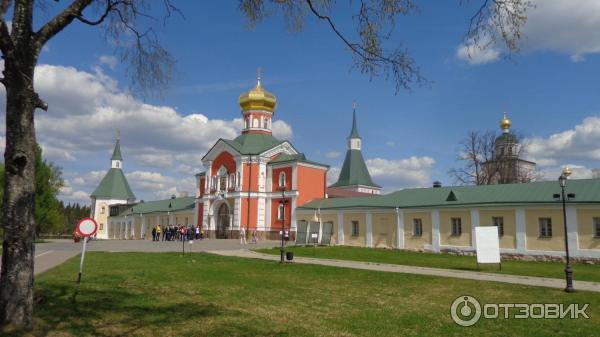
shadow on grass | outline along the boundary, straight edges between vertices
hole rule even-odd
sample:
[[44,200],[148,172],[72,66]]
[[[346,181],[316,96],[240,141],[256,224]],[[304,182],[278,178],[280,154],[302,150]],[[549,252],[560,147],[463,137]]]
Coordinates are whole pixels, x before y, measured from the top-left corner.
[[211,303],[204,303],[195,296],[195,301],[169,302],[164,300],[165,294],[160,294],[162,300],[154,300],[145,293],[114,289],[109,291],[105,290],[81,289],[78,294],[75,286],[55,283],[45,283],[42,287],[36,290],[35,326],[32,332],[16,331],[11,332],[11,336],[44,336],[53,331],[62,331],[68,334],[80,336],[84,335],[93,336],[128,336],[135,335],[140,329],[151,330],[150,334],[154,335],[162,328],[193,323],[212,317],[225,314],[230,315],[226,310]]

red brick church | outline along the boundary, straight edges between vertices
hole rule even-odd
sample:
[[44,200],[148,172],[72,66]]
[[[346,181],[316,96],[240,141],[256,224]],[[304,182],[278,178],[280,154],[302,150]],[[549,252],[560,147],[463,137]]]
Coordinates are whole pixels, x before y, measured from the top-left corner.
[[262,87],[259,76],[255,87],[239,97],[244,123],[241,135],[234,139],[219,139],[201,160],[205,171],[197,175],[197,185],[195,210],[198,223],[209,237],[224,238],[239,238],[240,229],[244,229],[248,234],[256,230],[259,237],[277,239],[282,228],[294,233],[296,224],[296,208],[311,200],[326,197],[326,176],[329,166],[309,160],[288,141],[275,138],[272,134],[272,123],[277,103],[276,97]]

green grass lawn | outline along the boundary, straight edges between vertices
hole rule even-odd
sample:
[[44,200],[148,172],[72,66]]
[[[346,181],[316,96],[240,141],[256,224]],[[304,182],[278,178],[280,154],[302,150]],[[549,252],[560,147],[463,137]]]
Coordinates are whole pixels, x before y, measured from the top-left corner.
[[[330,247],[287,247],[288,251],[293,251],[296,256],[371,262],[441,268],[477,271],[476,256],[459,256],[448,254],[425,253],[401,250],[339,246]],[[480,265],[480,271],[498,273],[556,278],[564,278],[564,263],[504,260],[502,264],[502,270],[498,270],[498,265]],[[573,264],[574,276],[575,280],[600,282],[600,265],[578,264]],[[258,252],[279,255],[279,248],[257,250]]]
[[[122,253],[88,252],[83,280],[77,295],[75,281],[78,269],[78,257],[36,278],[35,330],[29,334],[36,336],[334,336],[519,336],[592,336],[600,332],[600,294],[583,292],[567,294],[560,290],[485,282],[298,264],[283,265],[270,261],[224,257],[198,253],[183,257],[175,253]],[[516,319],[482,320],[472,327],[461,327],[452,322],[449,313],[450,305],[457,296],[470,294],[485,303],[590,303],[589,319],[520,320]]]

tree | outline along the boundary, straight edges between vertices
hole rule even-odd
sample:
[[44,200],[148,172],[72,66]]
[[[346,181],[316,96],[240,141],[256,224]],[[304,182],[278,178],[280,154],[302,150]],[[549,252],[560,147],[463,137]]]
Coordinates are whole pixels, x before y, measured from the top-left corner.
[[[115,47],[123,62],[129,63],[132,88],[142,94],[151,93],[169,83],[174,62],[168,51],[161,47],[152,26],[157,20],[147,13],[152,3],[160,3],[164,8],[165,18],[178,11],[169,0],[156,1],[146,0],[71,0],[57,15],[45,22],[40,12],[44,10],[44,0],[0,0],[0,51],[4,60],[3,76],[0,81],[6,88],[6,134],[5,163],[6,170],[3,200],[4,227],[2,265],[0,276],[0,326],[11,325],[28,328],[32,326],[34,237],[35,231],[35,140],[34,109],[47,110],[48,106],[35,91],[34,74],[40,52],[47,42],[74,22],[99,27]],[[363,0],[358,3],[358,12],[354,17],[358,42],[354,42],[339,29],[329,14],[335,2],[331,0],[240,0],[240,8],[251,25],[263,19],[274,9],[282,14],[291,28],[300,29],[307,13],[327,23],[329,27],[351,51],[356,66],[366,75],[392,77],[398,89],[408,89],[424,80],[405,48],[400,47],[389,53],[384,51],[383,45],[389,38],[398,16],[414,13],[417,8],[412,0]],[[499,31],[504,31],[504,26],[511,23],[510,16],[522,13],[513,9],[521,7],[525,0],[485,0],[479,12],[484,24],[497,17],[502,19],[487,26],[499,26]],[[501,38],[508,40],[516,35],[502,34]],[[34,21],[41,24],[39,29],[34,29]],[[7,13],[12,13],[12,20],[6,20]]]
[[482,132],[471,131],[460,143],[457,159],[463,166],[456,168],[452,168],[448,173],[459,185],[481,185],[529,182],[538,179],[534,170],[535,164],[521,158],[528,147],[526,143],[519,144],[520,137],[510,134],[505,134],[500,137],[494,132],[490,131]]
[[[42,158],[42,149],[36,144],[35,165],[35,210],[36,238],[42,232],[50,232],[60,230],[63,225],[64,219],[57,196],[64,183],[62,177],[62,173],[60,168]],[[5,171],[4,164],[0,164],[0,197],[4,194],[4,180]],[[0,199],[0,206],[3,201]]]

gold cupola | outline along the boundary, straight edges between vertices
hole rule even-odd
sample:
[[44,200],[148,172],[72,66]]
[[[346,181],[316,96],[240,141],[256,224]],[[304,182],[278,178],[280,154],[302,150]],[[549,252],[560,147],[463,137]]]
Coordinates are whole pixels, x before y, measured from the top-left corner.
[[500,126],[503,131],[503,133],[508,133],[510,129],[511,125],[511,122],[509,118],[508,120],[507,114],[505,111],[503,117],[500,121]]
[[239,103],[242,111],[255,110],[263,110],[271,112],[274,112],[276,105],[276,97],[271,93],[265,90],[262,86],[260,80],[260,71],[257,77],[257,83],[255,87],[249,91],[240,95],[239,99]]

